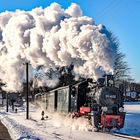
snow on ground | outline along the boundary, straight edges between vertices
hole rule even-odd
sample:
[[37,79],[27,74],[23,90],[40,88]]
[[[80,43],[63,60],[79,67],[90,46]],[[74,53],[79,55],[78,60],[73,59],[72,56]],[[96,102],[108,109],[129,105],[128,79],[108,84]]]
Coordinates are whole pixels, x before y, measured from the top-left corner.
[[[109,134],[99,133],[89,131],[87,130],[92,130],[91,129],[86,120],[82,118],[75,119],[71,119],[67,117],[61,116],[57,114],[48,114],[46,111],[44,115],[49,117],[44,119],[46,120],[41,120],[41,114],[42,108],[35,109],[37,108],[34,105],[30,104],[30,118],[28,121],[26,118],[25,105],[22,107],[18,108],[18,113],[14,113],[9,107],[9,113],[5,112],[5,108],[0,108],[0,116],[1,120],[5,125],[8,129],[13,140],[17,139],[20,140],[71,140],[123,140],[124,138],[113,136]],[[131,121],[132,121],[129,117],[125,117],[127,118],[127,122],[124,130],[122,131],[130,131],[127,127],[127,123],[136,129],[140,128],[140,123],[137,115],[137,125],[136,127],[134,123],[132,126]],[[132,112],[133,107],[129,106],[129,108]],[[128,112],[127,104],[125,107]],[[130,115],[132,114],[128,114],[128,116]],[[137,109],[139,105],[138,104]]]
[[124,107],[126,112],[131,113],[140,113],[140,102],[125,102],[125,103]]
[[120,132],[128,134],[133,136],[137,136],[140,137],[140,102],[125,102],[124,109],[125,107],[125,112],[127,112],[125,119],[125,123],[124,128],[121,129]]
[[136,113],[138,114],[133,113],[135,114],[131,113],[127,113],[126,115],[124,128],[121,129],[120,132],[134,136],[136,136],[140,137],[140,114]]

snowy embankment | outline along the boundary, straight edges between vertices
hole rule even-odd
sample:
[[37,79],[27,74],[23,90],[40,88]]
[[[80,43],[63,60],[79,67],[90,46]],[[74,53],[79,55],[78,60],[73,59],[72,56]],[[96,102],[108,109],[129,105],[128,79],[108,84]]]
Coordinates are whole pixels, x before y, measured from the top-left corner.
[[14,120],[9,118],[10,117],[6,117],[1,121],[6,125],[4,126],[8,126],[8,128],[9,132],[12,137],[12,139],[19,139],[28,138],[32,139],[39,140],[39,138],[35,136],[35,135],[30,128],[24,126],[18,123]]
[[[20,107],[22,108],[19,108],[18,113],[14,113],[11,109],[12,108],[9,108],[9,112],[5,112],[5,108],[1,109],[0,116],[0,118],[3,124],[7,127],[10,134],[13,140],[20,139],[18,140],[25,138],[37,140],[39,140],[38,136],[37,138],[35,132],[33,131],[32,130],[29,126],[28,128],[28,125],[24,125],[25,122],[24,121],[23,115],[25,114],[25,110],[24,107]],[[22,123],[17,122],[19,121]],[[27,121],[26,119],[25,121]]]
[[0,114],[1,120],[6,127],[7,127],[10,134],[13,140],[17,140],[15,139],[22,140],[24,139],[29,140],[59,140],[57,139],[66,140],[122,140],[125,138],[121,138],[107,134],[99,133],[92,132],[87,130],[91,130],[90,126],[88,124],[87,120],[83,119],[84,118],[72,119],[56,114],[49,114],[45,111],[45,117],[47,114],[48,118],[46,116],[45,120],[41,120],[41,113],[42,109],[36,109],[35,106],[30,104],[30,118],[29,120],[25,119],[26,117],[25,107],[19,108],[17,113],[12,112],[10,108],[8,113],[5,113],[5,108],[1,109]]

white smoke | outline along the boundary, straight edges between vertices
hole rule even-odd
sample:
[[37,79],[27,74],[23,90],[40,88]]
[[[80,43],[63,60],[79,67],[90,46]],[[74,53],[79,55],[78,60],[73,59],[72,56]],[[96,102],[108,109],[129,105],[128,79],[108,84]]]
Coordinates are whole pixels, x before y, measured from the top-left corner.
[[[40,96],[40,95],[39,93],[36,101],[35,99],[34,105],[30,104],[32,107],[38,109],[34,112],[31,112],[30,115],[31,119],[38,121],[41,119],[41,114],[43,110],[44,112],[44,116],[47,121],[46,117],[47,115],[50,123],[51,121],[51,125],[52,124],[56,127],[61,127],[65,126],[67,129],[68,127],[72,130],[87,131],[92,130],[92,126],[87,118],[83,117],[74,117],[73,119],[72,114],[68,114],[67,116],[63,114],[63,115],[56,112],[51,113],[46,110],[46,107],[43,101]],[[30,108],[31,110],[33,109],[31,108]],[[45,120],[44,124],[46,122]],[[48,121],[47,122],[48,124]]]
[[60,5],[55,2],[48,7],[44,9],[40,8],[33,9],[32,11],[22,11],[18,10],[14,12],[6,12],[0,13],[0,78],[3,82],[7,84],[5,88],[8,92],[9,91],[21,90],[22,82],[24,78],[24,72],[25,66],[23,65],[26,61],[30,62],[33,68],[35,68],[40,65],[42,65],[45,72],[49,70],[50,68],[54,69],[58,67],[70,65],[72,62],[74,65],[74,73],[76,77],[81,76],[93,78],[95,80],[106,72],[112,72],[114,63],[115,55],[116,50],[115,49],[106,33],[107,31],[105,27],[101,25],[95,25],[91,18],[84,16],[82,16],[82,12],[80,8],[77,4],[73,4],[67,9],[62,9]]

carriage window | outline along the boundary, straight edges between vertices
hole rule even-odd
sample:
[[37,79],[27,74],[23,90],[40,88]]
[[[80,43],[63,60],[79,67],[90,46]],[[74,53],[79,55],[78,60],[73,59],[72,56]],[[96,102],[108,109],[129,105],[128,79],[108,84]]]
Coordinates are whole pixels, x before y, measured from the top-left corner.
[[65,113],[63,112],[67,113],[68,112],[69,100],[69,88],[64,88],[66,89],[62,89],[58,90],[58,103],[57,110],[60,112],[62,112]]
[[76,95],[76,87],[75,89],[73,86],[72,91],[71,93],[74,98]]

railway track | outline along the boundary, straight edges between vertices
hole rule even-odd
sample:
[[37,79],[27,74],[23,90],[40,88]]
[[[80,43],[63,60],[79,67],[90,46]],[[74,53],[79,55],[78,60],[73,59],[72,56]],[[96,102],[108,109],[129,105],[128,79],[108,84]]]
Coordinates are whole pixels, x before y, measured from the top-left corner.
[[140,140],[140,137],[132,136],[127,134],[116,132],[115,132],[110,135],[112,135],[120,137],[125,138],[132,140]]

